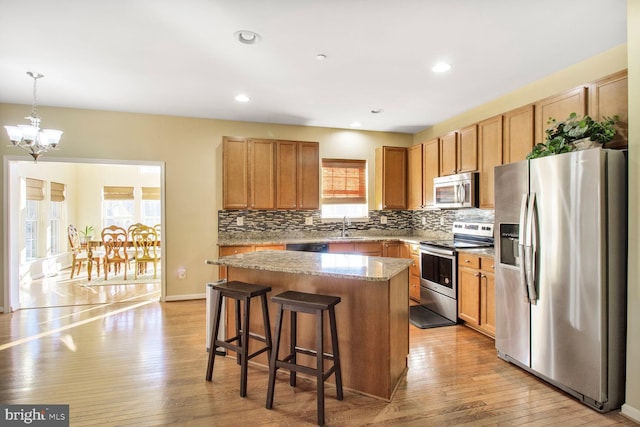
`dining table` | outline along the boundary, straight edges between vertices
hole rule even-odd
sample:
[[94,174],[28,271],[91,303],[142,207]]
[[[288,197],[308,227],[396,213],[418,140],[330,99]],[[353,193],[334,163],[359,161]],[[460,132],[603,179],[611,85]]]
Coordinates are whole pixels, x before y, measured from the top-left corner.
[[[90,240],[81,244],[86,247],[87,253],[87,258],[89,261],[87,264],[87,269],[88,281],[91,281],[92,270],[93,264],[91,261],[93,257],[93,253],[94,249],[100,248],[104,244],[102,240]],[[124,245],[129,248],[132,248],[134,245],[133,241],[127,240]],[[156,244],[159,248],[161,245],[161,240],[157,240]]]

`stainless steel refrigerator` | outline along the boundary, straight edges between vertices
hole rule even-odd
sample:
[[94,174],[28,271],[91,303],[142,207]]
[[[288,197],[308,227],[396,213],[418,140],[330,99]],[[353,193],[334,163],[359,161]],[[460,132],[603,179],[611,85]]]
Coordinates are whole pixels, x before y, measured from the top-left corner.
[[626,321],[626,180],[626,160],[623,153],[615,150],[590,149],[495,167],[496,301],[496,345],[498,356],[521,367],[571,394],[600,412],[605,412],[622,406],[624,395]]

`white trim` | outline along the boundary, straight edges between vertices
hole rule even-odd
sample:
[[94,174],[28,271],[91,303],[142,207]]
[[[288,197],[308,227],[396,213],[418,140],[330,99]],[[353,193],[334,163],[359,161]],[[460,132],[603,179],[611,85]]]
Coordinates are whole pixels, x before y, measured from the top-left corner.
[[182,301],[191,300],[202,299],[206,299],[206,291],[205,293],[197,294],[187,294],[181,295],[165,296],[164,301]]
[[634,421],[639,422],[640,422],[640,409],[635,408],[626,403],[622,405],[621,409],[621,413],[628,418]]

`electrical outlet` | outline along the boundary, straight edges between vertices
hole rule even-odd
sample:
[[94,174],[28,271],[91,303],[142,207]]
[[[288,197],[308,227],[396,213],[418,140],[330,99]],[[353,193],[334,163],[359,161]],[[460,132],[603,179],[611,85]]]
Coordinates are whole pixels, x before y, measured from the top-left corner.
[[311,216],[307,216],[306,218],[305,216],[305,225],[313,225],[313,218]]
[[240,216],[239,218],[238,216],[236,222],[238,226],[243,226],[244,224],[244,217]]
[[426,225],[426,217],[422,217],[421,219],[421,223],[422,225]]
[[445,225],[445,221],[444,217],[440,217],[440,225],[443,226]]
[[385,216],[381,216],[380,219],[380,223],[383,224],[387,224],[387,217]]
[[185,279],[187,276],[187,270],[183,268],[179,269],[178,270],[178,278],[181,279]]

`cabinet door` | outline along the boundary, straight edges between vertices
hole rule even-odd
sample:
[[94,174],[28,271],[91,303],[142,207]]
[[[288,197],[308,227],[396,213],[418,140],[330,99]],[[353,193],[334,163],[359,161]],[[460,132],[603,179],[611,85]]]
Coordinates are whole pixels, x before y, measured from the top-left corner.
[[525,160],[527,155],[532,151],[534,144],[534,105],[529,105],[510,111],[504,114],[503,123],[503,162],[504,164]]
[[319,209],[320,188],[319,179],[320,170],[319,161],[319,145],[315,142],[298,142],[298,174],[299,178],[298,183],[297,193],[298,209]]
[[452,175],[457,173],[457,143],[458,133],[454,131],[439,138],[440,158],[440,176]]
[[367,256],[382,256],[382,247],[380,242],[354,242],[354,251],[355,253]]
[[423,197],[423,149],[422,145],[415,145],[408,148],[408,209],[415,210],[422,208],[424,206]]
[[628,139],[628,93],[627,70],[622,71],[606,77],[595,82],[589,87],[589,115],[595,120],[602,120],[606,116],[608,117],[619,116],[619,122],[616,124],[617,134],[614,139],[605,145],[606,148],[626,148]]
[[387,257],[401,258],[402,243],[397,241],[385,241],[383,244],[383,249],[382,256]]
[[249,154],[249,164],[250,182],[249,186],[250,208],[255,209],[273,209],[275,206],[275,179],[274,172],[275,168],[274,147],[274,140],[267,140],[251,139],[248,146]]
[[246,209],[249,203],[248,196],[248,181],[249,177],[248,170],[248,144],[246,139],[242,138],[238,138],[224,137],[223,142],[223,209]]
[[355,253],[355,246],[353,242],[329,242],[328,249],[328,253],[340,253],[344,254],[349,253]]
[[407,201],[406,193],[407,191],[407,149],[403,147],[391,147],[385,146],[376,150],[376,200],[377,209],[406,209]]
[[482,329],[495,338],[496,329],[495,320],[496,319],[495,312],[495,275],[485,272],[481,272],[481,301],[482,303],[480,324]]
[[535,105],[535,142],[543,142],[546,138],[545,130],[549,127],[548,122],[549,118],[553,118],[559,121],[566,119],[573,111],[580,117],[586,114],[587,100],[587,87],[579,87],[564,93],[538,101]]
[[423,204],[425,207],[433,205],[434,201],[433,179],[439,176],[440,155],[439,157],[440,149],[438,138],[422,143],[423,151],[422,159],[423,157],[423,177],[422,181],[423,185]]
[[480,274],[478,270],[465,268],[460,268],[458,280],[458,317],[476,327],[480,325]]
[[475,124],[460,130],[458,138],[457,168],[456,169],[457,173],[476,171],[478,168],[478,138],[477,127]]
[[297,192],[298,172],[297,161],[298,157],[297,152],[297,143],[294,141],[276,141],[276,209],[297,209]]
[[254,247],[254,251],[258,251],[277,250],[285,250],[285,245],[283,244],[266,244],[264,245],[255,245]]
[[[253,246],[248,245],[244,246],[219,246],[219,257],[221,257],[243,253],[252,252],[253,250]],[[219,279],[221,280],[227,278],[227,270],[226,266],[219,266]]]
[[503,129],[502,120],[502,116],[498,116],[482,121],[478,125],[480,160],[479,176],[480,182],[480,208],[491,209],[494,207],[494,167],[502,164],[502,133]]

